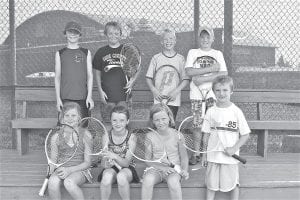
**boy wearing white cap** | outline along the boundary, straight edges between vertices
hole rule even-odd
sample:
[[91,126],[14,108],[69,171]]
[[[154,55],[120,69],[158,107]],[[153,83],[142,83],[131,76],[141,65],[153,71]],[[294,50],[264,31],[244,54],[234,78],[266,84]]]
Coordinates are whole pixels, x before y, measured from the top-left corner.
[[[215,100],[215,96],[212,90],[212,81],[217,77],[221,75],[227,75],[227,70],[225,61],[222,52],[211,48],[211,46],[214,40],[214,33],[212,29],[207,27],[200,27],[198,32],[199,36],[199,48],[189,50],[186,61],[185,68],[186,74],[191,77],[190,88],[190,92],[191,108],[193,115],[193,133],[195,149],[198,149],[200,152],[201,135],[201,128],[203,120],[202,107],[202,103],[206,101],[206,108],[210,107],[214,104]],[[191,157],[189,163],[193,165],[200,161],[200,154],[195,153]]]
[[67,40],[67,46],[63,48],[56,52],[55,57],[55,85],[57,106],[57,110],[60,112],[62,108],[64,102],[70,101],[78,103],[81,107],[82,117],[86,117],[90,115],[89,110],[93,109],[94,105],[92,98],[92,90],[93,82],[92,65],[91,52],[87,49],[83,48],[79,46],[79,40],[81,36],[81,26],[76,22],[72,21],[67,23],[63,32]]

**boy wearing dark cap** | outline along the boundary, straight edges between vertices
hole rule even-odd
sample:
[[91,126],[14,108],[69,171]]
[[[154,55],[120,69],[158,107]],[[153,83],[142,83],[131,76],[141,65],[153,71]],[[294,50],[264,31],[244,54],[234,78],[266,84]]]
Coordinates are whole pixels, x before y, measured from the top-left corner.
[[56,52],[55,59],[55,80],[56,100],[57,102],[56,106],[58,111],[61,111],[64,102],[70,101],[75,102],[79,104],[81,108],[82,117],[86,117],[90,115],[89,110],[93,109],[94,105],[92,98],[93,77],[92,70],[92,65],[91,52],[87,49],[83,48],[79,46],[79,40],[81,36],[82,32],[81,26],[76,22],[72,21],[67,23],[63,32],[67,40],[67,46],[63,48]]
[[[199,48],[189,50],[186,61],[185,68],[186,74],[191,77],[190,88],[190,92],[191,108],[193,115],[193,132],[195,149],[201,151],[200,147],[201,141],[201,130],[205,109],[202,109],[202,103],[205,101],[206,108],[212,106],[214,103],[215,96],[212,90],[212,81],[217,77],[221,75],[227,75],[227,70],[224,58],[222,52],[211,48],[211,46],[214,40],[214,33],[212,29],[207,27],[200,27],[198,32],[199,40]],[[200,154],[195,153],[191,157],[189,163],[193,165],[200,161]]]

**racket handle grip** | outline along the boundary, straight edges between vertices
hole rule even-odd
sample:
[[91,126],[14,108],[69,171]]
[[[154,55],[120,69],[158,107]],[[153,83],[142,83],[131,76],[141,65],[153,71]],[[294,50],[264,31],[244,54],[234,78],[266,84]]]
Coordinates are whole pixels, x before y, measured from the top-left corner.
[[45,192],[47,188],[49,179],[47,177],[44,181],[42,186],[39,192],[39,196],[42,196],[40,197],[44,196]]
[[233,155],[232,156],[232,157],[240,161],[241,163],[246,164],[247,160],[235,154]]

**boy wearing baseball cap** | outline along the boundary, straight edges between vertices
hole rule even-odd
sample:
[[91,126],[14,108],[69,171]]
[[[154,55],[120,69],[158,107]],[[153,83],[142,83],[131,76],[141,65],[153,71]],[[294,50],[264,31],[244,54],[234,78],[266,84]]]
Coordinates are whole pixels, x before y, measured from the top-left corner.
[[[193,129],[194,145],[196,150],[201,151],[200,146],[202,138],[201,130],[204,114],[207,108],[212,106],[214,103],[215,96],[212,90],[212,81],[217,77],[221,75],[227,75],[227,70],[224,58],[222,52],[211,48],[211,46],[214,40],[214,33],[212,29],[208,27],[204,26],[199,28],[198,37],[199,35],[199,48],[189,50],[186,61],[185,68],[186,74],[191,77],[190,88],[190,92],[191,108],[193,115]],[[190,159],[189,164],[193,165],[197,164],[200,160],[200,154],[194,153]],[[202,104],[205,103],[206,107],[202,110]]]
[[79,104],[81,108],[82,117],[86,117],[90,115],[89,110],[93,109],[94,105],[92,98],[92,90],[93,82],[92,65],[91,52],[87,49],[83,48],[79,46],[79,40],[82,34],[82,28],[77,22],[71,21],[67,23],[63,32],[66,38],[67,42],[67,46],[63,48],[56,52],[55,59],[55,79],[56,101],[57,102],[56,106],[59,113],[62,109],[63,103],[69,101],[75,102]]

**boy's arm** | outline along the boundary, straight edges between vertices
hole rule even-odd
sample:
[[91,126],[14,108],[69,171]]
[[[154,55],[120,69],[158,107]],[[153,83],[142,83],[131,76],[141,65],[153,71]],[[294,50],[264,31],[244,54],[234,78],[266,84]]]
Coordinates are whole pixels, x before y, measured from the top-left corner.
[[58,50],[55,55],[55,85],[56,99],[56,103],[57,101],[56,106],[58,111],[60,112],[62,109],[63,105],[60,95],[61,79],[61,62],[59,52]]
[[183,89],[188,85],[189,81],[190,80],[183,80],[175,90],[171,91],[170,91],[169,95],[168,95],[171,101],[174,100],[175,100],[176,97],[178,93],[180,93],[182,89]]
[[191,77],[197,76],[199,75],[203,75],[208,73],[217,72],[220,70],[220,64],[218,63],[213,64],[212,66],[204,68],[195,68],[191,66],[192,67],[186,67],[185,70],[187,75]]
[[225,152],[229,155],[231,156],[237,152],[240,148],[242,146],[246,143],[249,138],[249,134],[244,134],[246,135],[242,135],[234,146],[225,148]]
[[97,86],[100,97],[100,102],[107,104],[105,103],[107,103],[106,100],[106,95],[102,89],[101,84],[101,71],[99,70],[94,69],[96,81]]
[[150,78],[146,77],[146,82],[149,87],[149,88],[153,95],[153,97],[159,101],[160,101],[164,98],[163,97],[160,93],[155,87],[153,83],[153,80]]
[[203,83],[207,82],[211,82],[217,77],[223,75],[228,75],[228,72],[226,71],[218,71],[220,72],[215,72],[207,76],[198,75],[193,77],[192,78],[193,83],[197,86]]
[[94,103],[92,99],[93,84],[93,80],[92,63],[91,53],[92,52],[88,51],[87,58],[87,93],[88,91],[87,95],[86,104],[88,105],[86,105],[90,110],[94,108]]

